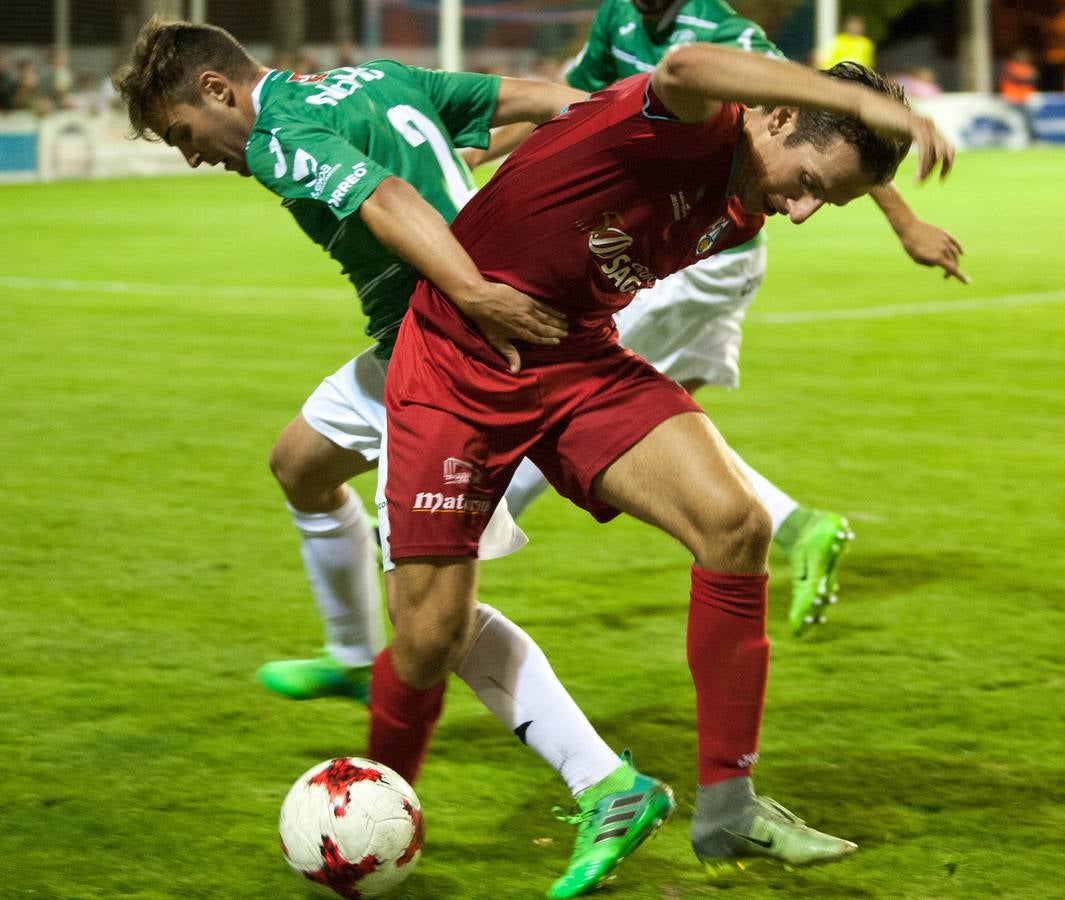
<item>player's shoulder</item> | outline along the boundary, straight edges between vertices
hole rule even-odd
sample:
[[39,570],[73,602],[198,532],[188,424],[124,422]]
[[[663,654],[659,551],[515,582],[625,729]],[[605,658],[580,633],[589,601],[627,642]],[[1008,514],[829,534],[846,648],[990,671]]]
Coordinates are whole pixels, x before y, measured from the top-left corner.
[[262,112],[282,116],[287,114],[299,116],[300,112],[334,109],[350,100],[358,100],[363,93],[390,86],[395,83],[413,81],[416,70],[397,61],[382,58],[320,72],[306,74],[285,70],[278,70],[269,74],[262,92]]
[[687,0],[677,12],[675,19],[678,23],[690,24],[712,30],[723,22],[738,16],[735,9],[727,3],[720,0]]
[[740,14],[731,6],[721,0],[690,0],[681,9],[676,18],[676,31],[687,30],[687,42],[701,41],[739,47],[749,51],[765,53],[776,56],[783,56],[758,23]]

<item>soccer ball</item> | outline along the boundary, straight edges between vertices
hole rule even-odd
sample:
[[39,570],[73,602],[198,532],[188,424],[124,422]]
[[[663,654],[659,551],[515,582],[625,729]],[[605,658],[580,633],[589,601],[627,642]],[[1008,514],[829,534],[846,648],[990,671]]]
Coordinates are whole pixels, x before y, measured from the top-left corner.
[[345,898],[373,897],[385,893],[403,881],[417,865],[423,842],[422,810],[413,789],[397,772],[372,760],[351,757],[332,759],[318,764],[297,779],[282,804],[279,826],[282,851],[291,868],[306,878],[326,886]]

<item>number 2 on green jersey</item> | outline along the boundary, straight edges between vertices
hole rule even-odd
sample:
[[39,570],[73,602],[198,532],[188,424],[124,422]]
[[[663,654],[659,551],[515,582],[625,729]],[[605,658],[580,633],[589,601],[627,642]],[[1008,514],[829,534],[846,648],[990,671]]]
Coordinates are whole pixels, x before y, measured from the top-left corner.
[[427,141],[439,165],[446,182],[448,193],[457,208],[462,208],[474,193],[464,173],[456,161],[449,143],[434,122],[417,109],[408,105],[397,105],[387,110],[387,119],[411,147],[419,147]]

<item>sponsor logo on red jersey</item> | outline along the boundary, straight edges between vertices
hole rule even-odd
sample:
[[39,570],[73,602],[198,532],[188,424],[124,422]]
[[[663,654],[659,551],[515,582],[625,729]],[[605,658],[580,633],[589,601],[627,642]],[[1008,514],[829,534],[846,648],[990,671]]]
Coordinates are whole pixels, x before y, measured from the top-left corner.
[[634,260],[626,251],[633,245],[634,239],[621,228],[610,223],[615,220],[620,224],[624,224],[619,213],[612,211],[603,214],[602,223],[592,229],[578,222],[578,227],[589,233],[588,247],[592,255],[603,262],[598,264],[598,268],[614,285],[616,290],[621,293],[632,293],[655,282],[655,276],[647,266]]

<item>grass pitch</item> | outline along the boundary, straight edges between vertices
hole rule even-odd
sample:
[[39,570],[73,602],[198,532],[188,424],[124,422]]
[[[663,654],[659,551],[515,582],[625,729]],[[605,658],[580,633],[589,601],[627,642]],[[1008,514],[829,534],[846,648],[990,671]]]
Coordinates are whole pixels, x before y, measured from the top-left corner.
[[[788,572],[777,555],[770,610],[773,662],[757,783],[812,823],[862,844],[858,856],[835,866],[787,872],[766,864],[718,885],[706,883],[686,843],[694,782],[693,696],[683,656],[688,559],[671,541],[632,520],[601,527],[553,495],[541,499],[523,521],[534,542],[518,556],[483,567],[482,595],[528,628],[609,742],[676,787],[681,813],[602,892],[603,898],[770,897],[1065,897],[1059,872],[1065,826],[1062,750],[1063,520],[1065,290],[1059,253],[1065,153],[965,154],[946,187],[904,188],[920,214],[961,238],[973,286],[965,288],[909,263],[870,201],[822,213],[802,228],[771,222],[770,274],[747,322],[741,391],[705,390],[700,399],[741,455],[801,501],[848,513],[859,537],[842,570],[842,601],[827,626],[799,642],[787,635]],[[364,751],[365,711],[342,702],[286,703],[257,687],[252,672],[264,660],[315,651],[321,637],[298,559],[297,541],[265,463],[272,440],[320,379],[365,345],[355,302],[335,268],[258,185],[225,177],[0,187],[0,409],[0,610],[0,896],[62,898],[307,898],[313,891],[288,871],[277,848],[276,811],[292,779],[321,758]],[[491,719],[456,681],[419,788],[429,837],[420,868],[397,895],[419,899],[537,897],[566,863],[574,833],[548,811],[568,799],[560,781]]]

